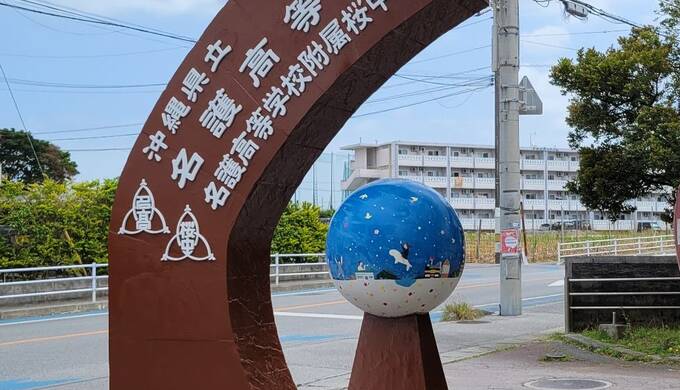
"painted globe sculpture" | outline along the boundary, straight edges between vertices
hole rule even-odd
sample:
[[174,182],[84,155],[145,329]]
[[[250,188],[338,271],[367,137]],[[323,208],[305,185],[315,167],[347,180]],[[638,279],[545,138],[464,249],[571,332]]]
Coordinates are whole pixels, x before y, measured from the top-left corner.
[[355,191],[340,207],[332,219],[327,240],[327,259],[332,278],[338,290],[350,302],[367,313],[383,317],[399,317],[419,313],[427,313],[445,301],[454,290],[462,274],[465,262],[465,252],[464,231],[455,210],[440,194],[425,185],[408,180],[384,179],[369,184]]

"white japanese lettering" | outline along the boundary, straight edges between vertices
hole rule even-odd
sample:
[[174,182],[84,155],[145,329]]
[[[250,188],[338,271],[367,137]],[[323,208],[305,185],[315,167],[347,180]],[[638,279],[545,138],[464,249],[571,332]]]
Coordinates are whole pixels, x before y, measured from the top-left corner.
[[351,6],[348,6],[346,10],[342,10],[342,21],[348,29],[357,35],[367,27],[369,23],[373,22],[373,19],[367,15],[368,9],[366,6],[362,6],[362,0],[356,0],[351,3]]
[[339,54],[340,50],[352,40],[347,33],[342,29],[337,19],[333,19],[319,34],[322,39],[326,45],[326,50],[330,53]]
[[247,51],[245,60],[239,70],[242,74],[246,69],[250,69],[249,75],[252,78],[254,87],[258,88],[261,84],[260,78],[266,77],[272,69],[280,60],[279,56],[270,49],[265,51],[264,46],[268,44],[268,40],[265,36],[256,47]]
[[265,140],[274,133],[273,122],[270,116],[262,114],[262,108],[258,106],[258,109],[252,113],[250,118],[246,122],[247,130],[250,134],[252,132],[255,137]]
[[190,101],[195,103],[197,99],[198,94],[203,92],[203,85],[209,84],[210,80],[205,73],[201,73],[194,68],[192,68],[187,75],[183,81],[183,86],[181,89],[187,96]]
[[186,186],[186,181],[194,181],[200,169],[204,162],[204,158],[194,152],[189,160],[186,149],[182,148],[176,158],[172,160],[172,166],[173,170],[171,176],[172,180],[176,180],[179,188],[182,189]]
[[281,89],[273,86],[271,89],[271,92],[267,93],[264,99],[262,100],[264,104],[264,109],[271,113],[273,118],[276,118],[280,116],[285,116],[287,112],[286,103],[290,100],[290,96],[286,95]]
[[203,113],[199,119],[203,127],[211,131],[211,132],[216,138],[221,138],[227,128],[231,126],[236,116],[242,109],[242,105],[237,105],[234,100],[227,95],[224,88],[222,88],[216,92],[216,97],[210,101],[208,107]]
[[299,97],[306,89],[306,84],[312,81],[312,77],[305,75],[301,65],[300,64],[296,64],[289,67],[289,72],[287,76],[281,76],[282,83],[282,87],[286,88],[288,95],[294,95]]
[[166,136],[162,131],[157,131],[155,135],[149,135],[150,144],[142,150],[144,154],[148,154],[147,155],[148,160],[154,160],[157,162],[161,161],[160,151],[168,149],[168,146],[164,142]]
[[297,57],[300,62],[314,77],[318,77],[318,72],[323,70],[325,66],[329,65],[330,61],[330,58],[321,45],[314,41],[312,41],[310,45]]
[[214,182],[210,182],[210,184],[204,189],[205,197],[205,202],[209,204],[213,210],[217,210],[218,207],[223,207],[230,195],[230,191],[223,186],[219,186],[219,189]]
[[246,172],[247,168],[243,167],[235,160],[228,154],[223,156],[223,160],[219,163],[214,175],[219,181],[225,184],[228,188],[233,190],[236,186],[242,179],[242,175]]
[[291,23],[291,29],[300,31],[309,32],[310,27],[318,25],[320,18],[320,12],[322,8],[319,0],[294,0],[291,4],[286,6],[286,12],[284,18],[284,23]]
[[247,133],[245,130],[240,135],[240,136],[232,140],[233,145],[231,149],[230,154],[232,155],[236,154],[241,160],[244,166],[247,167],[249,164],[249,162],[252,158],[257,150],[259,150],[259,146],[253,141],[249,139],[246,139]]
[[173,96],[166,106],[162,115],[163,125],[175,135],[181,124],[181,119],[187,116],[191,110],[191,108]]
[[223,41],[219,40],[214,43],[215,44],[211,44],[207,47],[208,52],[205,57],[204,62],[212,62],[211,70],[213,73],[217,71],[223,59],[232,51],[232,46],[228,45],[224,48],[221,47]]

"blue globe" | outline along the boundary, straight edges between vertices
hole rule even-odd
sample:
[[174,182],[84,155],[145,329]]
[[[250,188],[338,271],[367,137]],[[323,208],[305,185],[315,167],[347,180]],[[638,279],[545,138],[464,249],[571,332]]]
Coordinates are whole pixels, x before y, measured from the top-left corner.
[[341,294],[357,307],[376,316],[397,317],[418,313],[427,313],[445,301],[454,290],[462,274],[465,262],[465,241],[463,228],[453,207],[438,193],[425,185],[408,180],[384,179],[369,184],[355,191],[341,206],[332,219],[327,240],[327,259],[331,275]]

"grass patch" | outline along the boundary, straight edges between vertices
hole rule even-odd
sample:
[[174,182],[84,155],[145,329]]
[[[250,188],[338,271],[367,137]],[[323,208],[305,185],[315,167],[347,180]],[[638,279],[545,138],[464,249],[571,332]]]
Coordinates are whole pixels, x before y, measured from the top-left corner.
[[459,302],[457,303],[451,303],[444,306],[442,317],[442,321],[470,321],[479,319],[483,317],[488,313],[479,309],[475,308],[469,304],[464,302]]
[[622,339],[618,340],[611,339],[606,332],[598,330],[588,330],[583,332],[584,336],[603,342],[622,346],[631,350],[653,355],[658,355],[664,357],[680,357],[680,328],[673,328],[663,327],[659,328],[635,327],[627,331]]

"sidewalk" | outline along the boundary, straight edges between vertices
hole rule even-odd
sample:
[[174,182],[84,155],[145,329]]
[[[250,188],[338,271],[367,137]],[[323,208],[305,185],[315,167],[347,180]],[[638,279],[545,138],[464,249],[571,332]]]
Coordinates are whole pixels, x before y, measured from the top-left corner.
[[[583,380],[601,380],[612,389],[629,390],[676,390],[680,389],[680,371],[676,368],[625,362],[584,351],[572,346],[546,340],[550,334],[563,330],[562,303],[531,308],[521,317],[509,317],[489,316],[480,321],[464,323],[435,323],[434,329],[450,390],[521,390],[532,388],[524,385],[532,381],[544,379],[570,379],[569,387],[552,387],[552,389],[594,389],[594,387],[575,387]],[[300,390],[334,390],[347,389],[350,372],[329,374],[326,378],[309,381],[300,380],[300,374],[293,369],[293,374]],[[568,361],[548,362],[544,357],[550,353],[560,353],[566,355]]]
[[[478,321],[460,322],[436,322],[433,326],[442,362],[448,377],[452,367],[456,366],[458,362],[486,355],[493,352],[528,343],[538,338],[545,337],[555,332],[563,331],[563,324],[562,303],[555,303],[547,305],[528,308],[523,315],[518,317],[501,317],[496,315],[488,316]],[[350,371],[329,371],[325,378],[317,379],[311,379],[309,370],[299,371],[294,366],[291,370],[300,390],[337,390],[347,388]],[[467,387],[454,387],[450,379],[450,388],[471,389]],[[493,387],[483,387],[483,389],[496,389]],[[483,377],[486,375],[477,373],[475,375]]]

